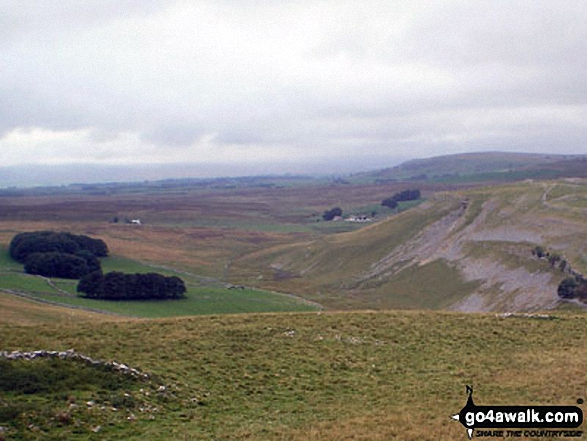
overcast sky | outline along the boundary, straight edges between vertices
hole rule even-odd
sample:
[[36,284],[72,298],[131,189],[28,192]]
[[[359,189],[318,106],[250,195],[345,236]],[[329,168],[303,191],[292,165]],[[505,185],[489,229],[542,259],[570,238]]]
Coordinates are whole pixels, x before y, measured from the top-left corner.
[[409,158],[479,150],[499,150],[550,153],[587,153],[587,9],[582,1],[502,0],[475,1],[427,0],[382,1],[196,0],[1,0],[0,5],[0,165],[85,163],[104,164],[170,163],[280,163],[361,157]]

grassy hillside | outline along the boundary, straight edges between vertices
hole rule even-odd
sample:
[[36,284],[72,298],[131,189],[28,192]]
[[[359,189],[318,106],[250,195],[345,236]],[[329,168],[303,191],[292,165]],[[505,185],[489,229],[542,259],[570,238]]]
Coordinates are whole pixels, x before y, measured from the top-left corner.
[[265,286],[274,288],[286,286],[293,292],[302,292],[307,296],[333,307],[354,308],[361,307],[400,307],[399,303],[406,304],[400,298],[397,304],[390,303],[390,298],[379,297],[372,288],[361,283],[360,277],[368,271],[374,263],[383,259],[394,249],[406,241],[417,236],[421,230],[449,213],[456,205],[451,204],[445,205],[430,203],[413,211],[406,212],[386,221],[369,226],[355,232],[331,236],[314,241],[266,250],[245,257],[234,264],[233,276],[249,276],[248,280],[256,279]]
[[[467,439],[463,427],[448,417],[465,406],[465,385],[473,385],[477,404],[506,405],[574,405],[587,389],[583,368],[587,362],[586,317],[560,313],[551,319],[513,317],[505,319],[489,315],[425,312],[391,312],[387,313],[283,314],[200,317],[196,318],[102,323],[65,323],[28,327],[0,324],[0,350],[70,349],[103,360],[116,360],[153,375],[152,381],[125,382],[102,376],[87,383],[87,368],[77,365],[66,367],[38,361],[16,364],[18,369],[50,375],[52,369],[59,368],[63,375],[47,389],[42,382],[37,393],[22,394],[13,386],[1,394],[0,426],[6,427],[6,439],[137,440],[197,439],[304,440],[450,440]],[[3,374],[17,375],[4,365]],[[62,381],[71,385],[64,391]]]
[[286,286],[292,291],[335,308],[454,308],[466,311],[501,310],[531,310],[556,307],[559,303],[556,291],[558,283],[568,275],[531,255],[532,248],[539,245],[562,255],[576,271],[587,274],[587,230],[584,219],[587,202],[587,180],[574,180],[528,182],[439,194],[423,205],[384,221],[357,231],[292,245],[275,247],[248,255],[235,262],[233,274],[243,281],[258,280],[262,285],[278,290]]

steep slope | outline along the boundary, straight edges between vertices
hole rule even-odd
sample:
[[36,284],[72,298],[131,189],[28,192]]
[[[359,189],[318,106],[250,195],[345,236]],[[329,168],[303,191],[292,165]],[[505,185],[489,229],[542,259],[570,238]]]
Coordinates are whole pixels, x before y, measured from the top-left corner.
[[415,209],[357,231],[328,237],[315,241],[274,248],[249,255],[237,262],[235,274],[242,281],[303,295],[333,308],[445,308],[466,311],[523,311],[556,307],[559,301],[555,290],[561,279],[567,276],[564,272],[533,256],[531,251],[537,244],[562,255],[575,271],[587,272],[587,180],[561,180],[560,181],[530,182],[452,193],[441,193]]

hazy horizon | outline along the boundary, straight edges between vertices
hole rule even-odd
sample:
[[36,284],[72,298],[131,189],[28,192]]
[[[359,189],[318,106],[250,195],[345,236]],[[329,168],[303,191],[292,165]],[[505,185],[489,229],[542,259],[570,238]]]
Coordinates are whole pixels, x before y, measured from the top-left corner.
[[[18,187],[19,188],[61,186],[75,184],[90,184],[157,181],[175,179],[206,179],[275,176],[304,176],[313,178],[328,177],[342,177],[391,168],[413,160],[428,160],[439,156],[423,158],[400,158],[378,157],[342,158],[327,161],[247,164],[243,166],[236,164],[218,164],[204,165],[195,163],[110,165],[102,164],[21,165],[0,167],[0,188]],[[447,156],[456,156],[471,157],[480,154],[491,160],[487,155],[519,156],[545,156],[551,158],[560,156],[561,160],[576,154],[542,154],[519,152],[485,151],[481,152],[458,153]]]
[[339,159],[328,162],[270,163],[247,164],[243,166],[236,164],[213,164],[205,165],[194,163],[107,165],[109,164],[65,164],[57,165],[35,164],[0,167],[0,188],[15,187],[55,186],[74,184],[85,184],[115,182],[130,182],[153,181],[169,179],[200,179],[272,175],[279,176],[288,175],[311,176],[340,176],[376,170],[401,164],[410,158],[375,158],[369,157],[350,160]]
[[85,170],[116,167],[173,169],[174,164],[190,164],[202,174],[235,172],[248,174],[263,170],[297,173],[297,169],[326,170],[329,163],[336,174],[356,163],[361,170],[375,165],[392,166],[399,160],[478,151],[587,154],[587,89],[584,78],[587,49],[587,9],[577,2],[554,3],[543,0],[504,1],[427,1],[289,0],[284,2],[204,0],[195,3],[185,0],[103,0],[42,2],[7,0],[0,3],[0,169],[6,172],[33,166],[75,168],[84,163]]

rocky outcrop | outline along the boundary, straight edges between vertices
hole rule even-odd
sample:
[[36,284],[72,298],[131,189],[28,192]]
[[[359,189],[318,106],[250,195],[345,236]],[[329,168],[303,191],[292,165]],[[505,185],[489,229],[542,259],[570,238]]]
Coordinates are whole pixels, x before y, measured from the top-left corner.
[[89,365],[96,366],[100,366],[108,368],[115,372],[141,379],[149,379],[150,375],[139,370],[115,361],[104,361],[95,359],[77,352],[73,348],[65,351],[53,351],[41,350],[25,352],[17,351],[8,352],[4,351],[0,352],[0,359],[13,360],[31,360],[45,358],[52,358],[66,360],[72,360],[84,362]]

